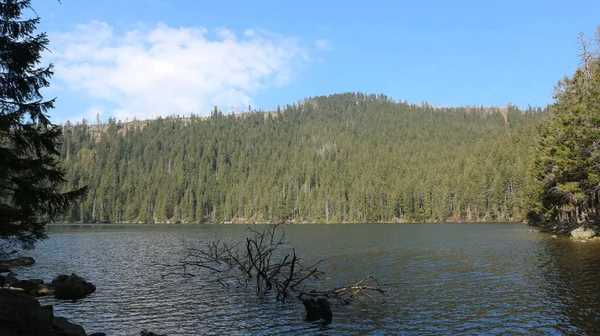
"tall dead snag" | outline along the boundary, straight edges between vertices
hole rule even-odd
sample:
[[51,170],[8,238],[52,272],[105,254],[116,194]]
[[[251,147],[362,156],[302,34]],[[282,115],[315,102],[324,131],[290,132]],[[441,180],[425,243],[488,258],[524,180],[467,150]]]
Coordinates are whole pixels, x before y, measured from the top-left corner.
[[305,281],[314,280],[325,274],[317,268],[323,260],[317,261],[311,264],[305,264],[297,256],[295,250],[289,243],[285,242],[285,231],[278,232],[279,224],[265,226],[260,232],[254,225],[247,229],[248,235],[245,240],[232,245],[220,240],[211,241],[201,248],[188,248],[179,263],[172,265],[164,265],[163,278],[172,275],[180,275],[192,277],[208,272],[210,279],[224,287],[239,286],[247,288],[253,288],[259,296],[265,298],[269,295],[273,295],[277,301],[284,301],[289,297],[295,297],[301,300],[306,308],[308,321],[323,319],[326,323],[331,321],[331,312],[328,299],[335,299],[341,303],[348,303],[351,298],[362,296],[369,296],[367,292],[372,291],[384,294],[384,288],[370,275],[354,285],[335,288],[331,290],[321,290],[322,285],[312,290],[306,290]]
[[316,268],[323,261],[321,260],[306,266],[296,255],[295,249],[285,242],[285,233],[276,234],[279,224],[266,226],[260,231],[253,226],[247,229],[248,235],[244,241],[231,245],[221,240],[212,241],[200,248],[188,248],[184,256],[178,264],[165,266],[166,271],[163,276],[173,275],[196,276],[201,271],[207,271],[212,277],[211,281],[215,281],[225,287],[234,285],[246,287],[253,287],[259,297],[274,293],[277,301],[285,301],[305,280],[318,278],[323,273]]

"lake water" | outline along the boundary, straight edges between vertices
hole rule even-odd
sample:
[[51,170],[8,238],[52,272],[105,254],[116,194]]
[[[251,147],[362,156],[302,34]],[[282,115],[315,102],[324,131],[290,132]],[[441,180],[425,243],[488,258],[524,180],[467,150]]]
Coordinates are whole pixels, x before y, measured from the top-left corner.
[[37,260],[37,265],[15,269],[20,278],[41,278],[49,282],[58,274],[77,273],[96,285],[98,290],[88,298],[74,302],[56,301],[50,298],[41,298],[42,304],[54,304],[56,314],[83,325],[88,333],[101,331],[111,335],[137,335],[144,329],[171,335],[398,335],[508,334],[517,335],[600,334],[600,242],[583,243],[532,232],[523,224],[342,224],[337,225],[285,225],[286,240],[292,243],[300,257],[306,260],[327,259],[320,268],[327,273],[326,287],[353,283],[370,274],[385,283],[401,283],[384,295],[333,307],[334,320],[325,330],[304,321],[304,309],[301,303],[293,300],[285,303],[261,302],[250,292],[238,289],[227,290],[207,282],[205,276],[188,279],[177,277],[161,278],[162,264],[176,262],[185,248],[215,239],[238,240],[246,236],[244,225],[49,227],[49,240],[42,242],[29,254]]

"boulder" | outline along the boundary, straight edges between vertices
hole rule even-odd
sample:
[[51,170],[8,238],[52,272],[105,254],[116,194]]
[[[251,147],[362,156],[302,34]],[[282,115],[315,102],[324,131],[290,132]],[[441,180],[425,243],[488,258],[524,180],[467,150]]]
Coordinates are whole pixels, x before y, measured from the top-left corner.
[[25,294],[30,295],[34,295],[30,293],[33,293],[37,291],[38,283],[28,280],[20,280],[15,282],[14,282],[9,285],[9,289],[22,292]]
[[3,269],[10,268],[16,266],[27,266],[31,265],[35,263],[34,259],[30,257],[20,257],[18,258],[6,260],[1,260],[0,263],[0,268],[5,268]]
[[28,335],[45,336],[86,336],[84,328],[79,325],[70,322],[65,318],[53,316],[53,306],[41,306],[37,300],[31,297],[9,289],[0,289],[0,335],[5,336],[24,336]]
[[329,324],[332,320],[332,313],[330,305],[327,299],[323,297],[316,298],[306,298],[301,300],[306,310],[306,321],[312,322],[314,321],[321,320]]
[[16,278],[16,274],[12,272],[9,272],[5,277],[5,284],[10,284],[15,282],[19,280]]
[[595,236],[596,236],[596,231],[591,228],[583,226],[580,226],[580,227],[571,231],[571,236],[572,238],[581,239],[589,239]]
[[53,317],[52,309],[42,308],[37,300],[33,298],[12,290],[6,289],[0,289],[0,335],[7,336],[35,335],[44,336],[51,336],[55,335],[52,323]]
[[54,294],[56,299],[71,300],[76,300],[84,298],[95,291],[96,287],[92,284],[88,282],[83,278],[75,274],[69,275],[59,275],[52,281],[52,285],[55,291]]
[[66,318],[60,317],[54,317],[53,322],[53,328],[55,335],[60,336],[86,336],[85,329],[80,325],[69,322]]
[[38,296],[46,296],[55,295],[55,290],[54,286],[47,284],[39,284],[37,288],[35,293],[31,295]]
[[36,279],[30,280],[21,280],[14,282],[9,285],[9,289],[19,291],[25,294],[33,296],[46,296],[55,294],[55,290],[53,285],[44,284],[42,280]]

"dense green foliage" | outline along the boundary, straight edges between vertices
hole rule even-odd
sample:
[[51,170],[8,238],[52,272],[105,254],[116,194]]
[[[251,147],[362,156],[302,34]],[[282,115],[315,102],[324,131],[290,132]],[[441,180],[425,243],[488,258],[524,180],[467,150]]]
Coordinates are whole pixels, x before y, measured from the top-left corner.
[[52,74],[52,66],[40,67],[41,53],[49,42],[45,34],[34,34],[40,18],[23,19],[23,10],[31,10],[30,1],[5,0],[0,2],[0,250],[14,244],[26,248],[32,247],[36,240],[45,238],[45,223],[69,207],[73,200],[84,193],[84,188],[74,191],[61,193],[60,189],[64,179],[64,171],[60,169],[57,160],[58,150],[57,141],[60,136],[60,129],[51,124],[46,113],[53,107],[54,100],[44,101],[39,89],[50,86],[48,80]]
[[103,125],[64,125],[61,154],[68,170],[69,188],[90,185],[88,196],[72,208],[63,221],[78,222],[221,222],[236,221],[351,222],[520,220],[527,211],[528,196],[533,180],[527,178],[537,126],[545,114],[539,110],[464,108],[435,108],[426,104],[419,106],[396,102],[383,95],[369,95],[348,93],[310,99],[273,113],[256,112],[239,115],[224,115],[216,109],[209,118],[171,118],[123,123],[112,120]]
[[537,176],[542,183],[539,193],[539,201],[538,210],[529,215],[538,222],[555,223],[568,228],[583,222],[591,222],[598,218],[600,205],[600,63],[597,51],[588,51],[586,43],[582,39],[582,63],[571,78],[566,78],[557,85],[555,96],[555,103],[550,106],[550,116],[541,128],[540,143],[536,164]]

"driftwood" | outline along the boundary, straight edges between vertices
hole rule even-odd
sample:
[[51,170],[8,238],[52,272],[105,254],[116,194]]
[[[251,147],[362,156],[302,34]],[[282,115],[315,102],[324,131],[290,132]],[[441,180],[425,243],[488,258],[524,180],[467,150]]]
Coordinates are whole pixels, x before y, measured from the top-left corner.
[[373,276],[368,276],[353,285],[339,287],[329,290],[323,290],[315,289],[308,292],[301,292],[298,296],[300,299],[322,297],[335,299],[342,303],[349,303],[352,298],[366,297],[371,298],[370,292],[375,292],[381,294],[385,294],[385,285],[381,285]]

